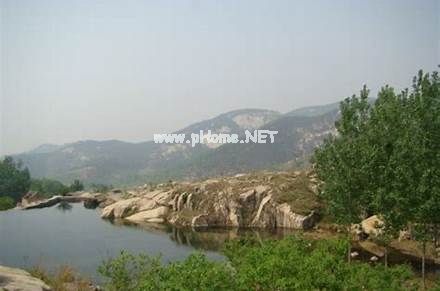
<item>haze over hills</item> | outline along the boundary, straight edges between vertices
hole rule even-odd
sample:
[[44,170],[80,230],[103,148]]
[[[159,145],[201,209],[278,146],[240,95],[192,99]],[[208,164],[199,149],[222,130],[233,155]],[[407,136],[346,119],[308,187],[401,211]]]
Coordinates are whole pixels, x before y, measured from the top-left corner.
[[62,145],[42,145],[31,151],[14,156],[22,161],[28,167],[33,177],[39,178],[44,177],[57,179],[66,183],[76,179],[82,179],[86,184],[99,183],[117,185],[129,185],[150,182],[157,182],[172,179],[192,179],[216,175],[232,174],[244,171],[273,168],[294,168],[306,165],[313,150],[330,132],[334,131],[334,123],[338,114],[338,103],[320,106],[302,108],[283,114],[275,111],[259,109],[246,109],[231,111],[210,119],[195,123],[175,132],[178,133],[198,133],[201,129],[206,133],[209,129],[213,133],[231,133],[244,134],[244,130],[265,129],[278,131],[273,144],[199,144],[194,147],[188,144],[157,144],[152,141],[133,143],[115,140],[101,141],[86,140]]

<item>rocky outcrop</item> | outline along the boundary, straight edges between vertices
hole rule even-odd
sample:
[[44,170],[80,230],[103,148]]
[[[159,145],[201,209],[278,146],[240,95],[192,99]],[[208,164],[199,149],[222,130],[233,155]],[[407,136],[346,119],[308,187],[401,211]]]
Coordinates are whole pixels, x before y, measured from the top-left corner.
[[26,210],[40,208],[50,207],[62,202],[71,203],[76,203],[81,202],[88,203],[88,205],[94,204],[98,205],[104,198],[100,197],[97,195],[93,195],[87,192],[76,193],[76,195],[54,196],[48,199],[39,200],[28,203],[22,203],[20,209]]
[[383,222],[377,215],[373,215],[364,220],[360,223],[362,231],[369,236],[377,236],[382,232],[381,229],[382,225],[383,227]]
[[15,268],[6,267],[4,266],[0,266],[0,290],[10,291],[14,291],[18,290],[23,291],[47,291],[52,289],[49,286],[39,279],[32,276],[27,272],[23,270]]
[[262,173],[251,175],[240,175],[191,183],[186,182],[162,184],[154,188],[140,187],[129,191],[131,198],[121,200],[105,207],[100,217],[110,219],[125,219],[131,222],[140,223],[169,223],[181,227],[243,227],[307,229],[313,227],[318,219],[317,211],[320,207],[316,194],[313,190],[318,182],[309,182],[314,179],[311,173],[295,172],[279,172],[277,173]]

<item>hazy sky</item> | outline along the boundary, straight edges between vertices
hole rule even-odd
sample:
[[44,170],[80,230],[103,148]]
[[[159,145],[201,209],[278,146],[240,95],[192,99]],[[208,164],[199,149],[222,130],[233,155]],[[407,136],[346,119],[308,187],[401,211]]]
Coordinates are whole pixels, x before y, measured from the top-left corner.
[[365,83],[374,90],[387,83],[399,88],[407,87],[418,69],[433,70],[440,62],[440,1],[351,1],[259,1],[255,0],[143,1],[84,1],[0,0],[1,13],[0,154],[22,152],[42,143],[63,143],[86,139],[119,139],[129,141],[150,140],[153,133],[173,131],[194,122],[209,118],[230,110],[242,108],[266,108],[284,112],[303,106],[334,102],[354,93]]

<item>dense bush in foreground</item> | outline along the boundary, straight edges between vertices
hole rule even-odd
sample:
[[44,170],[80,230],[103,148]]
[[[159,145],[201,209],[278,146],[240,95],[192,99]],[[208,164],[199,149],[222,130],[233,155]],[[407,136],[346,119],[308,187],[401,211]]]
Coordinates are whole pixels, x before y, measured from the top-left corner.
[[296,237],[291,237],[276,241],[269,240],[261,242],[250,240],[239,240],[229,243],[224,251],[228,261],[211,261],[202,254],[193,254],[183,261],[166,264],[161,263],[160,257],[150,257],[146,255],[134,255],[123,252],[118,258],[108,260],[101,265],[99,272],[108,279],[108,289],[113,290],[314,290],[318,289],[335,290],[407,290],[412,288],[410,280],[413,276],[408,268],[403,266],[387,268],[381,265],[373,266],[365,263],[355,262],[348,264],[345,260],[346,242],[338,240],[311,241]]

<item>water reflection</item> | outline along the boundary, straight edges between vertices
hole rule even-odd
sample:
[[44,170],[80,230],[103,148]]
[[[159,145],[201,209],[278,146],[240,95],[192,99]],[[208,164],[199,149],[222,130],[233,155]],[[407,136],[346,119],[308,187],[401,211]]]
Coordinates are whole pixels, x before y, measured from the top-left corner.
[[167,233],[170,239],[179,245],[188,246],[197,249],[212,251],[220,251],[226,242],[242,237],[250,237],[259,241],[270,238],[273,239],[280,239],[288,235],[297,234],[301,231],[286,229],[267,230],[246,228],[203,228],[199,229],[185,228],[180,228],[170,225],[151,223],[136,224],[123,220],[114,220],[109,222],[116,226],[139,228],[152,233]]
[[57,206],[57,209],[61,211],[62,212],[67,212],[72,210],[72,205],[69,203],[65,201],[61,201]]

